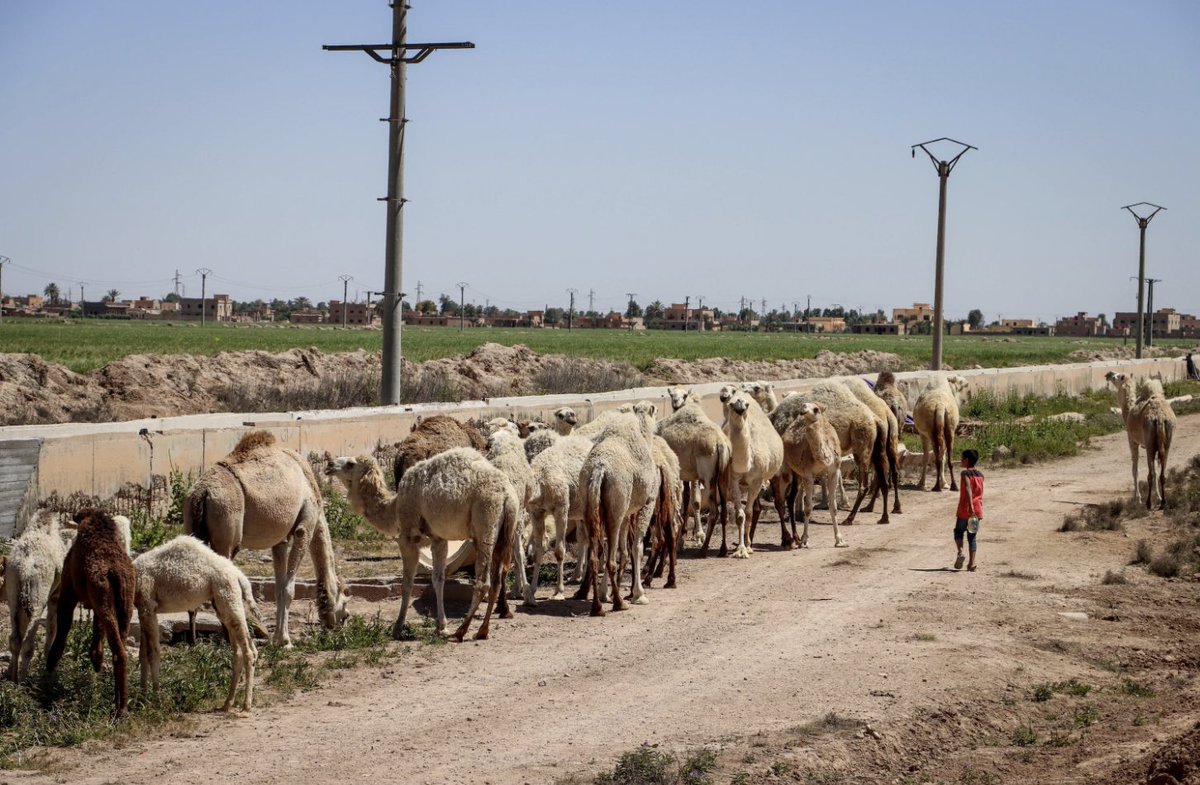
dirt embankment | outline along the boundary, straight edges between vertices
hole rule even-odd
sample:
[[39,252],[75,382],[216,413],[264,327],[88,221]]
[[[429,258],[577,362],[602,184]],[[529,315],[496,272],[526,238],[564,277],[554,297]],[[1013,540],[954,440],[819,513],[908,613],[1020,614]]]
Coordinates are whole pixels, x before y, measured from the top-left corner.
[[[278,411],[376,404],[381,355],[362,351],[330,354],[311,348],[281,352],[224,352],[211,357],[192,355],[130,355],[89,374],[78,374],[30,354],[0,354],[0,425],[123,420],[225,411]],[[523,345],[509,347],[488,342],[464,356],[416,364],[404,363],[404,402],[448,401],[549,393],[585,393],[647,385],[745,379],[775,380],[902,369],[898,355],[869,351],[841,354],[822,352],[813,360],[745,361],[722,358],[694,361],[660,360],[644,373],[623,362],[540,354]]]

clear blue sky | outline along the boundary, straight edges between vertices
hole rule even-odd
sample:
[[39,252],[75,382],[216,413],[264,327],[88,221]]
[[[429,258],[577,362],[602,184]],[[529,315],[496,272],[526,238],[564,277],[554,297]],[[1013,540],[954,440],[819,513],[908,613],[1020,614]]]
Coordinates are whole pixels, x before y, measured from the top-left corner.
[[[1160,279],[1155,305],[1200,312],[1200,9],[1196,2],[815,3],[796,0],[712,1],[414,0],[409,40],[472,40],[475,51],[438,53],[409,71],[405,287],[434,296],[469,281],[468,299],[522,309],[565,304],[567,287],[596,291],[596,308],[620,307],[631,290],[643,304],[704,295],[706,304],[734,308],[740,298],[874,309],[932,300],[937,178],[929,160],[909,158],[910,144],[945,135],[975,144],[949,180],[947,314],[1050,318],[1082,310],[1107,313],[1134,308],[1138,228],[1120,206],[1144,200],[1167,205],[1148,231],[1149,274]],[[323,43],[384,42],[390,35],[390,10],[382,0],[181,3],[141,0],[105,3],[11,1],[0,4],[0,253],[13,258],[3,280],[6,292],[40,292],[50,279],[92,299],[111,287],[129,296],[165,294],[178,267],[191,296],[199,293],[198,267],[212,267],[209,288],[241,298],[340,297],[339,273],[353,274],[352,292],[382,287],[386,158],[387,69],[359,53],[323,53]]]

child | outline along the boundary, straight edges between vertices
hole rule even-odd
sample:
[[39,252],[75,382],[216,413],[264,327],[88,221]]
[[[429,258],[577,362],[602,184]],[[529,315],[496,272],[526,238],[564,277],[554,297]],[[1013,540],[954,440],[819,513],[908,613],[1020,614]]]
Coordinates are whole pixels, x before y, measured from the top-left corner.
[[962,470],[960,482],[960,497],[957,510],[954,536],[958,553],[954,566],[956,570],[962,568],[964,560],[963,549],[963,535],[966,534],[969,547],[969,561],[966,568],[973,573],[976,569],[976,536],[978,522],[982,517],[983,474],[975,468],[979,458],[978,452],[969,448],[962,453]]

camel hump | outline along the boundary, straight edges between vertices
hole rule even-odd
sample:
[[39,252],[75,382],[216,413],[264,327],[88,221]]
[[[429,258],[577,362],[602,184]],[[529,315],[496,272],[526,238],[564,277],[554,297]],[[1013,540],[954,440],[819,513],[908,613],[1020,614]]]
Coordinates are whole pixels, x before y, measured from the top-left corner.
[[234,449],[226,459],[227,462],[236,463],[249,457],[255,450],[276,445],[276,437],[270,432],[260,430],[248,433],[241,438]]

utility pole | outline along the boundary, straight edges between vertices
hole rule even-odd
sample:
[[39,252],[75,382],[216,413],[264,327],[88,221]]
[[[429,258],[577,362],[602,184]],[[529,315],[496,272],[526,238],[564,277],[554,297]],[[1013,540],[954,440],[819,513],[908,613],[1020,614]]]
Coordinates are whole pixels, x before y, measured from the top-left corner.
[[176,269],[174,277],[174,292],[176,296],[180,296],[181,278],[180,271]]
[[[927,154],[939,175],[939,202],[936,259],[933,335],[933,351],[930,370],[941,370],[943,335],[943,290],[946,204],[947,185],[949,176],[959,160],[968,150],[978,150],[974,146],[945,137],[911,146],[912,157],[915,157],[915,150],[919,147]],[[951,160],[940,160],[926,146],[940,142],[949,142],[962,148]]]
[[690,308],[690,296],[685,296],[684,326],[683,329],[686,334],[688,327],[688,319]]
[[80,285],[81,295],[80,304],[82,309],[84,301],[84,289],[85,285],[84,282],[80,282],[79,287]]
[[[202,328],[206,323],[206,277],[213,272],[208,268],[200,268],[196,270],[196,274],[200,275],[202,279],[201,313],[201,317]],[[82,284],[81,286],[81,300],[82,298]]]
[[570,303],[568,311],[568,331],[572,331],[575,300],[575,296],[578,291],[576,288],[568,288],[567,291],[570,296]]
[[347,327],[348,321],[347,317],[348,313],[347,300],[348,282],[354,278],[347,274],[339,275],[339,280],[343,281],[342,324],[343,328]]
[[465,289],[468,284],[467,282],[460,282],[456,284],[460,289],[460,332],[463,332],[465,321]]
[[742,314],[745,310],[745,296],[740,296],[739,300],[739,304],[738,321],[740,322],[742,319]]
[[594,289],[590,289],[588,294],[589,302],[589,313],[594,313],[594,296],[595,294]]
[[633,292],[625,293],[629,299],[629,304],[627,308],[627,317],[629,321],[629,328],[632,332],[633,326],[633,321],[632,310],[634,302],[634,299],[638,293]]
[[[0,255],[0,299],[3,299],[3,294],[2,277],[4,265],[12,261],[10,258],[6,256]],[[0,322],[2,322],[3,314],[3,308],[0,304]]]
[[[1143,338],[1145,314],[1144,305],[1145,257],[1145,243],[1146,229],[1153,218],[1158,212],[1167,208],[1146,202],[1141,202],[1125,206],[1121,209],[1129,211],[1138,224],[1140,233],[1138,285],[1138,317],[1136,327],[1135,357],[1141,360],[1143,352]],[[1148,215],[1142,216],[1134,208],[1155,208]]]
[[392,0],[392,39],[390,44],[328,45],[321,47],[327,51],[361,51],[391,69],[390,115],[382,120],[389,124],[388,194],[382,199],[387,205],[385,256],[385,279],[383,297],[383,335],[381,401],[382,405],[394,405],[400,402],[401,380],[401,343],[402,311],[400,293],[402,288],[403,220],[404,193],[403,174],[405,128],[408,121],[405,115],[405,86],[407,65],[420,63],[438,49],[474,49],[472,42],[408,44],[407,39],[408,0]]
[[1154,284],[1159,282],[1163,279],[1146,278],[1146,282],[1148,286],[1148,295],[1146,320],[1147,334],[1146,346],[1153,346],[1153,333],[1154,305],[1153,300]]
[[416,289],[417,300],[418,304],[422,301],[422,296],[423,286],[421,281],[418,281]]

